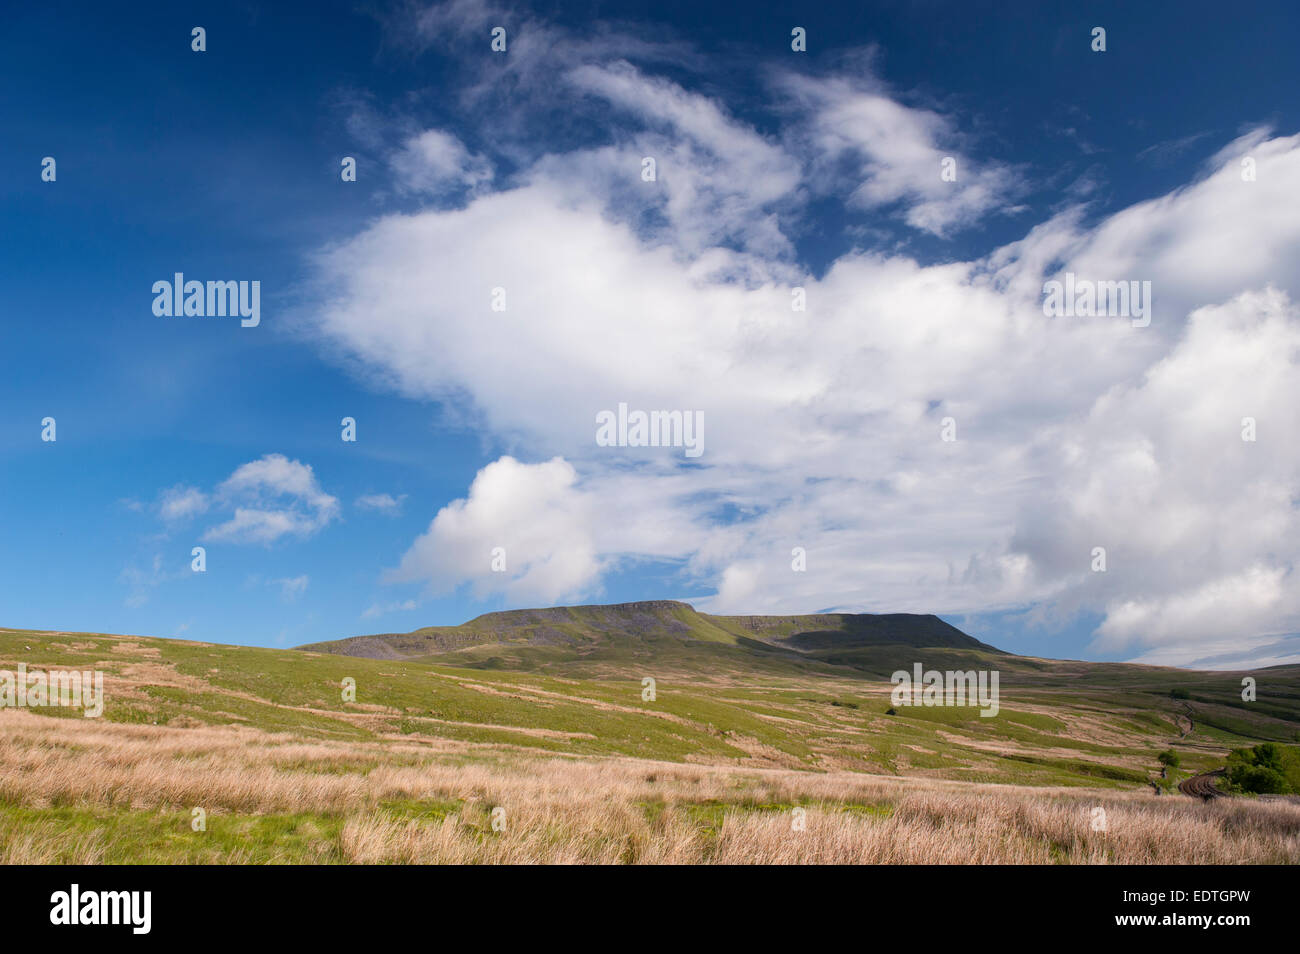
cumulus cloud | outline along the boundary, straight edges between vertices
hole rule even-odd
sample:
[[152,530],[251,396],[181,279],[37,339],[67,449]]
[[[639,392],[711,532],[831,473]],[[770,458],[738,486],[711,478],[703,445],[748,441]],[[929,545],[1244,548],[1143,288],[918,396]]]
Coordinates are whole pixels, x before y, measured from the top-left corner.
[[[1300,517],[1295,505],[1300,479],[1300,443],[1282,438],[1285,410],[1300,403],[1300,308],[1279,290],[1266,288],[1193,313],[1177,346],[1132,385],[1115,388],[1100,397],[1062,447],[1071,465],[1039,512],[1023,517],[1020,543],[1038,565],[1064,571],[1076,547],[1107,546],[1108,566],[1106,574],[1080,573],[1079,590],[1105,609],[1099,645],[1111,650],[1139,646],[1171,659],[1171,649],[1195,644],[1202,653],[1231,644],[1241,651],[1295,628],[1300,615],[1300,592],[1289,578],[1296,562]],[[1256,441],[1241,440],[1247,429],[1255,431]]]
[[514,596],[554,601],[580,594],[596,580],[599,570],[585,495],[576,487],[577,475],[572,466],[560,458],[537,464],[525,464],[506,456],[479,471],[466,497],[440,509],[426,532],[411,547],[389,579],[395,582],[421,581],[444,591],[468,580],[481,592],[499,587]]
[[259,459],[242,465],[216,489],[213,496],[221,508],[233,510],[233,515],[226,521],[210,528],[203,535],[204,541],[270,544],[286,536],[308,537],[322,529],[337,517],[339,510],[338,500],[321,489],[310,466],[278,454],[269,454]]
[[[969,613],[1029,607],[1102,614],[1099,647],[1172,661],[1278,657],[1280,636],[1300,630],[1290,575],[1300,554],[1296,524],[1300,462],[1278,416],[1300,399],[1300,221],[1291,195],[1300,176],[1300,139],[1256,129],[1225,145],[1186,186],[1097,220],[1088,205],[1068,205],[1015,241],[966,261],[929,263],[899,252],[851,248],[813,275],[792,256],[798,193],[833,194],[832,166],[850,159],[861,187],[843,197],[849,205],[899,211],[913,228],[942,236],[1004,209],[1016,193],[1009,169],[952,149],[953,119],[899,104],[882,88],[838,77],[776,82],[806,108],[789,121],[812,137],[761,135],[720,104],[624,63],[598,65],[578,56],[563,82],[631,118],[616,142],[534,157],[509,184],[473,196],[462,206],[386,216],[320,255],[316,332],[408,397],[458,403],[516,450],[482,469],[464,497],[442,509],[388,579],[552,603],[598,593],[604,573],[634,560],[666,561],[714,594],[705,604],[716,611],[785,613],[827,609]],[[1094,280],[1151,280],[1156,304],[1149,328],[1110,318],[1045,318],[1042,284],[1069,271]],[[691,462],[670,448],[598,447],[595,415],[618,405],[701,411],[707,420],[705,455]],[[638,152],[657,142],[666,187],[643,199]],[[959,188],[941,191],[937,159],[957,155]],[[1107,547],[1108,572],[1090,572],[1092,547]],[[507,288],[508,311],[492,313],[487,292]],[[1241,440],[1242,417],[1258,419],[1258,441]],[[794,546],[807,549],[807,572],[791,571]],[[491,572],[491,549],[505,549],[507,571]],[[793,286],[805,289],[807,311],[791,310]],[[1249,154],[1259,174],[1243,182],[1239,162]],[[646,227],[643,210],[656,210],[668,226]],[[939,439],[949,417],[958,440]]]

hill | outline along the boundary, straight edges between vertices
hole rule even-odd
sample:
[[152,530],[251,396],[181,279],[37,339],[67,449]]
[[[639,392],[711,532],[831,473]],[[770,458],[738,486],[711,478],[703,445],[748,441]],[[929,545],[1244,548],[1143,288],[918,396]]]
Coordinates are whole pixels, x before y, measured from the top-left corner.
[[[673,603],[493,613],[460,627],[327,644],[345,650],[388,654],[386,658],[113,635],[0,629],[0,670],[95,670],[105,675],[102,718],[60,708],[0,708],[0,860],[100,862],[455,860],[959,860],[972,850],[997,860],[1170,863],[1182,851],[1162,834],[1173,824],[1197,832],[1199,857],[1294,862],[1300,808],[1233,800],[1232,812],[1202,810],[1191,798],[1153,796],[1157,752],[1174,747],[1184,775],[1220,767],[1228,751],[1265,741],[1300,742],[1300,666],[1256,671],[1258,702],[1240,700],[1241,674],[1025,658],[1001,653],[930,617],[716,617]],[[957,661],[1001,673],[1001,700],[995,719],[970,706],[892,707],[886,670]],[[796,805],[809,811],[809,838],[791,840],[788,813]],[[506,805],[516,836],[495,838],[489,813]],[[1109,841],[1088,826],[1097,804],[1114,820]],[[988,841],[990,811],[1010,820]],[[203,834],[190,826],[196,807],[208,816]]]
[[662,671],[755,671],[796,675],[848,670],[886,677],[898,668],[912,666],[918,648],[928,650],[931,665],[978,666],[995,657],[1005,661],[1014,658],[971,637],[932,615],[825,614],[794,616],[726,616],[705,614],[680,601],[648,601],[618,604],[531,609],[489,613],[458,626],[422,628],[409,633],[368,635],[302,646],[303,650],[369,658],[416,660],[482,668],[598,675],[650,661]]

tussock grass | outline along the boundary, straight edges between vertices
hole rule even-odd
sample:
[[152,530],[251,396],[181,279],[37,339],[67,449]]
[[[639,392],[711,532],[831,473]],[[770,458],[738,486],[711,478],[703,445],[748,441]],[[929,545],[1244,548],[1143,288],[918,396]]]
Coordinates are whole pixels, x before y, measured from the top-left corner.
[[[0,710],[0,861],[7,863],[223,862],[392,863],[670,863],[873,864],[962,863],[1181,864],[1300,863],[1300,805],[1239,799],[1208,803],[1141,792],[973,784],[947,780],[650,761],[618,756],[581,758],[508,752],[458,742],[311,740],[239,726],[174,727],[63,718]],[[207,811],[208,831],[191,831],[191,808]],[[492,809],[504,809],[504,831],[493,831]],[[1093,830],[1096,808],[1105,810],[1105,830]],[[795,830],[795,808],[803,811],[804,830]]]

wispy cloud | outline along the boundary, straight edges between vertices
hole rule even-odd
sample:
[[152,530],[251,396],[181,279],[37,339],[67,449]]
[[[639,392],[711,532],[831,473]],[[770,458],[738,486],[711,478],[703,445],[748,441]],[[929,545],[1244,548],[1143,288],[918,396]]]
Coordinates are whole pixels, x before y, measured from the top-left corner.
[[935,111],[907,106],[894,99],[868,75],[852,79],[841,76],[818,78],[792,73],[784,74],[779,84],[800,106],[806,130],[791,135],[791,141],[808,143],[810,164],[817,173],[815,183],[822,191],[849,192],[849,204],[866,209],[897,206],[903,219],[914,228],[940,237],[977,224],[987,213],[1015,211],[1012,200],[1024,190],[1021,173],[1000,162],[976,159],[964,151],[966,140],[950,119]]
[[389,515],[396,515],[400,513],[407,495],[403,494],[396,496],[386,493],[362,495],[355,500],[355,505],[358,509],[383,513]]
[[1212,135],[1211,131],[1202,131],[1182,137],[1162,141],[1142,149],[1137,155],[1138,159],[1157,167],[1167,166],[1189,150],[1197,143]]
[[390,163],[401,187],[408,191],[437,196],[464,190],[475,191],[489,182],[493,176],[491,164],[485,157],[471,153],[456,136],[441,130],[431,129],[409,138],[401,149],[391,158]]
[[118,582],[130,588],[124,604],[129,608],[139,608],[148,603],[153,590],[169,581],[182,578],[189,573],[188,567],[167,568],[164,554],[155,552],[150,559],[147,568],[143,568],[136,564],[127,565],[119,574]]
[[206,512],[211,504],[208,495],[194,487],[178,485],[162,492],[159,499],[158,509],[161,517],[168,523],[184,521]]
[[370,619],[396,612],[412,611],[418,608],[419,604],[416,600],[410,599],[404,601],[381,604],[374,604],[367,608],[361,615],[361,619]]
[[269,580],[268,584],[280,586],[282,599],[286,602],[293,602],[307,590],[309,583],[309,575],[303,574],[292,578],[281,578]]

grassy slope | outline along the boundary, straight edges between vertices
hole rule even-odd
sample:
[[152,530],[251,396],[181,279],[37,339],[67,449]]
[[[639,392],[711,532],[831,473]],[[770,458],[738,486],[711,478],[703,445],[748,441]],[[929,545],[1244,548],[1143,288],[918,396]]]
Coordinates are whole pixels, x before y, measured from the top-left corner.
[[[1157,668],[1026,659],[990,650],[887,648],[925,666],[997,666],[1002,674],[1001,713],[982,719],[975,708],[905,708],[888,717],[888,682],[777,647],[770,657],[718,639],[697,641],[671,636],[603,641],[583,654],[553,646],[520,646],[532,671],[495,668],[464,650],[419,660],[398,660],[87,634],[43,634],[0,630],[0,667],[96,667],[108,673],[106,720],[184,726],[238,724],[310,738],[391,740],[448,739],[475,745],[587,756],[615,755],[808,769],[841,769],[1024,784],[1141,786],[1152,771],[1154,753],[1173,744],[1190,770],[1215,765],[1225,749],[1262,740],[1300,740],[1300,667],[1259,671],[1259,703],[1239,701],[1240,674],[1207,674]],[[339,687],[345,676],[357,680],[357,703],[343,703]],[[641,700],[643,676],[657,679],[656,701]],[[1187,689],[1189,700],[1171,699],[1171,688]],[[1189,716],[1195,725],[1190,737],[1179,740]]]
[[[800,651],[786,645],[805,625],[783,621],[758,634],[752,620],[679,618],[692,635],[674,632],[591,640],[591,617],[544,620],[575,643],[501,643],[408,661],[133,637],[0,630],[0,668],[94,668],[106,672],[105,742],[86,742],[80,714],[54,708],[0,715],[16,735],[0,760],[0,860],[151,862],[402,860],[409,839],[435,839],[453,819],[459,847],[477,861],[495,858],[488,810],[502,798],[525,814],[536,799],[560,799],[520,829],[541,841],[520,857],[545,857],[575,813],[587,820],[582,851],[620,859],[654,857],[665,824],[709,858],[725,825],[774,826],[777,848],[792,850],[783,813],[796,803],[826,814],[826,825],[856,825],[844,844],[867,844],[874,823],[892,823],[904,789],[878,796],[814,794],[825,769],[913,777],[908,786],[948,784],[940,779],[1065,787],[1080,793],[1079,819],[1106,788],[1120,798],[1141,797],[1157,751],[1172,745],[1182,754],[1185,773],[1219,765],[1225,750],[1264,740],[1300,739],[1300,666],[1258,671],[1259,703],[1239,702],[1240,675],[1016,658],[988,648],[898,646],[864,633],[828,648],[811,636]],[[888,709],[889,683],[869,673],[894,666],[898,664],[997,666],[1002,673],[1002,712],[990,720],[972,709]],[[684,777],[655,795],[665,770],[620,757],[724,766],[714,790]],[[566,794],[621,772],[647,795],[609,795],[609,808],[575,805]],[[923,831],[948,832],[949,812],[971,812],[971,838],[988,806],[973,795],[924,822]],[[244,753],[266,781],[220,783],[220,766]],[[282,791],[307,791],[332,778],[351,802],[320,794],[297,806]],[[565,763],[592,768],[554,793],[543,779]],[[775,766],[807,782],[760,782],[734,773]],[[205,834],[191,832],[189,805],[212,810]],[[357,702],[343,703],[339,687],[345,676],[357,680]],[[1045,835],[1016,834],[1016,845],[1038,851]],[[657,700],[641,700],[641,677],[657,679]],[[472,773],[464,785],[423,780]],[[122,733],[161,733],[131,743]],[[1152,799],[1178,812],[1177,799]],[[543,781],[507,783],[513,774]],[[387,779],[408,772],[405,787]],[[608,812],[622,820],[608,832]]]

